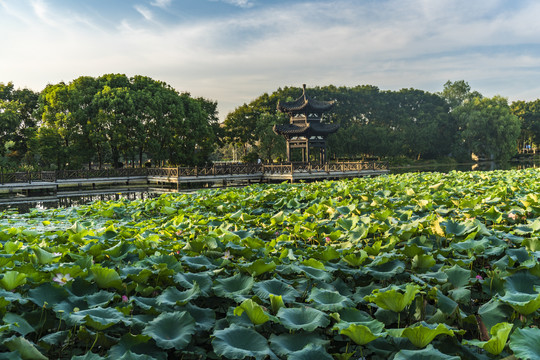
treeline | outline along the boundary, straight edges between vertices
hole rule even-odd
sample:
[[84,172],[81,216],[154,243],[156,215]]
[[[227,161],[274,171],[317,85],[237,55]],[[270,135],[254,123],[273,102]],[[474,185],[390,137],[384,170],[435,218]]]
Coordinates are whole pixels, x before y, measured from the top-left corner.
[[15,89],[12,83],[0,84],[0,166],[4,167],[25,165],[31,167],[61,169],[67,168],[100,167],[107,163],[120,168],[127,162],[141,166],[150,159],[154,165],[175,164],[195,165],[205,163],[216,147],[218,130],[217,103],[201,98],[192,98],[189,93],[179,93],[166,83],[142,76],[129,77],[119,74],[109,74],[97,78],[85,76],[77,78],[68,84],[62,82],[48,86],[38,94],[26,89]]
[[[96,77],[82,76],[70,82],[49,85],[39,94],[27,89],[16,89],[12,83],[0,84],[0,167],[54,169],[113,166],[171,165],[199,165],[220,159],[231,160],[233,151],[238,159],[255,162],[259,158],[269,161],[284,160],[285,140],[272,132],[272,125],[288,123],[288,117],[276,110],[278,100],[291,101],[303,94],[300,87],[287,87],[260,96],[249,104],[243,104],[227,115],[223,124],[218,123],[216,102],[201,98],[192,98],[189,93],[179,93],[167,84],[144,76],[128,77],[119,73]],[[352,159],[372,157],[423,159],[453,158],[460,162],[470,160],[472,154],[488,159],[507,160],[516,154],[518,150],[530,146],[534,149],[540,142],[540,100],[530,102],[518,101],[509,105],[506,99],[499,96],[487,98],[475,91],[464,81],[448,81],[440,93],[431,93],[415,89],[403,89],[399,91],[382,91],[374,86],[339,87],[331,86],[308,88],[308,95],[319,100],[336,100],[336,105],[323,121],[340,123],[340,130],[329,137],[329,158]]]
[[[340,123],[340,130],[328,138],[329,153],[332,158],[391,157],[405,157],[413,159],[434,159],[450,157],[460,161],[469,161],[472,154],[488,159],[507,160],[516,154],[518,150],[526,144],[537,144],[540,139],[540,100],[533,102],[516,102],[509,106],[507,100],[499,96],[487,98],[475,91],[464,81],[448,82],[441,93],[431,93],[415,89],[403,89],[399,91],[382,91],[374,86],[339,87],[331,86],[310,88],[306,90],[311,97],[322,100],[336,100],[336,105],[323,121]],[[241,106],[227,116],[224,123],[225,138],[228,143],[235,145],[246,158],[260,157],[270,160],[285,157],[284,142],[270,130],[273,124],[287,123],[290,119],[276,112],[277,100],[292,101],[302,94],[302,88],[287,87],[270,94],[264,94],[250,103]]]

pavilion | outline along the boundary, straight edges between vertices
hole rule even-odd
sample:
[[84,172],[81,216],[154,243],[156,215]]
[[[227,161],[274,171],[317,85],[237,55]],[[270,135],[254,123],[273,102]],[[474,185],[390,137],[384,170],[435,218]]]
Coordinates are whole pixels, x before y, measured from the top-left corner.
[[[320,101],[312,98],[306,94],[306,86],[304,83],[303,88],[303,94],[295,100],[290,102],[282,102],[278,101],[277,108],[281,112],[289,114],[290,118],[290,124],[274,125],[273,130],[276,134],[283,136],[286,140],[287,144],[287,161],[291,163],[293,149],[301,148],[301,154],[302,162],[310,162],[310,155],[316,155],[318,150],[319,154],[318,158],[321,163],[327,163],[327,146],[326,144],[327,136],[337,131],[340,124],[327,124],[322,122],[322,118],[323,114],[334,106],[335,101]],[[312,154],[312,149],[316,150]]]

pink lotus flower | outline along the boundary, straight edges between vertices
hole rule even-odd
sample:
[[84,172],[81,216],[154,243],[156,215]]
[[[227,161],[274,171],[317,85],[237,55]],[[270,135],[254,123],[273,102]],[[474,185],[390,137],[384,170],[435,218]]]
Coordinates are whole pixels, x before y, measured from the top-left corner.
[[221,257],[224,259],[230,259],[234,256],[231,255],[229,250],[227,250],[224,252],[224,256]]
[[56,275],[52,280],[62,286],[66,284],[68,282],[73,280],[73,279],[70,274],[65,274],[57,273]]
[[518,220],[518,215],[515,213],[510,213],[508,214],[508,218],[509,218],[515,221],[517,218]]
[[126,295],[122,295],[122,296],[121,298],[123,303],[126,303],[130,300],[129,299]]
[[326,243],[330,243],[331,242],[331,238],[327,237],[325,237],[325,241]]
[[479,280],[483,280],[483,277],[480,275],[476,275],[476,279]]

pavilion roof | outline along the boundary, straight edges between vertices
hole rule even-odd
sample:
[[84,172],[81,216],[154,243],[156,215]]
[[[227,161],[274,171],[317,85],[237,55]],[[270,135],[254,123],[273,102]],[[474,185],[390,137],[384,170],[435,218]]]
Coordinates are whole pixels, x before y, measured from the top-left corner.
[[276,134],[281,135],[287,135],[310,136],[323,136],[331,134],[337,131],[339,127],[339,124],[326,124],[318,122],[309,122],[305,124],[292,124],[274,125],[273,130]]
[[310,112],[310,111],[319,112],[327,111],[334,105],[335,101],[319,101],[312,98],[306,94],[306,86],[304,83],[303,88],[303,93],[300,97],[293,101],[289,102],[284,102],[278,101],[277,107],[279,111],[287,113]]

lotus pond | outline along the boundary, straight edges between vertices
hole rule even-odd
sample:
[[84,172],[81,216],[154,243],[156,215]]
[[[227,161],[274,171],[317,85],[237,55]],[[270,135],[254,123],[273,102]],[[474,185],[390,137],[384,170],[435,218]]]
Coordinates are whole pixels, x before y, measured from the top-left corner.
[[260,185],[233,189],[205,190],[192,194],[169,194],[146,200],[104,202],[63,210],[34,211],[28,214],[0,213],[0,359],[266,359],[498,359],[503,358],[540,359],[540,201],[540,170],[403,174],[350,180],[300,184]]

